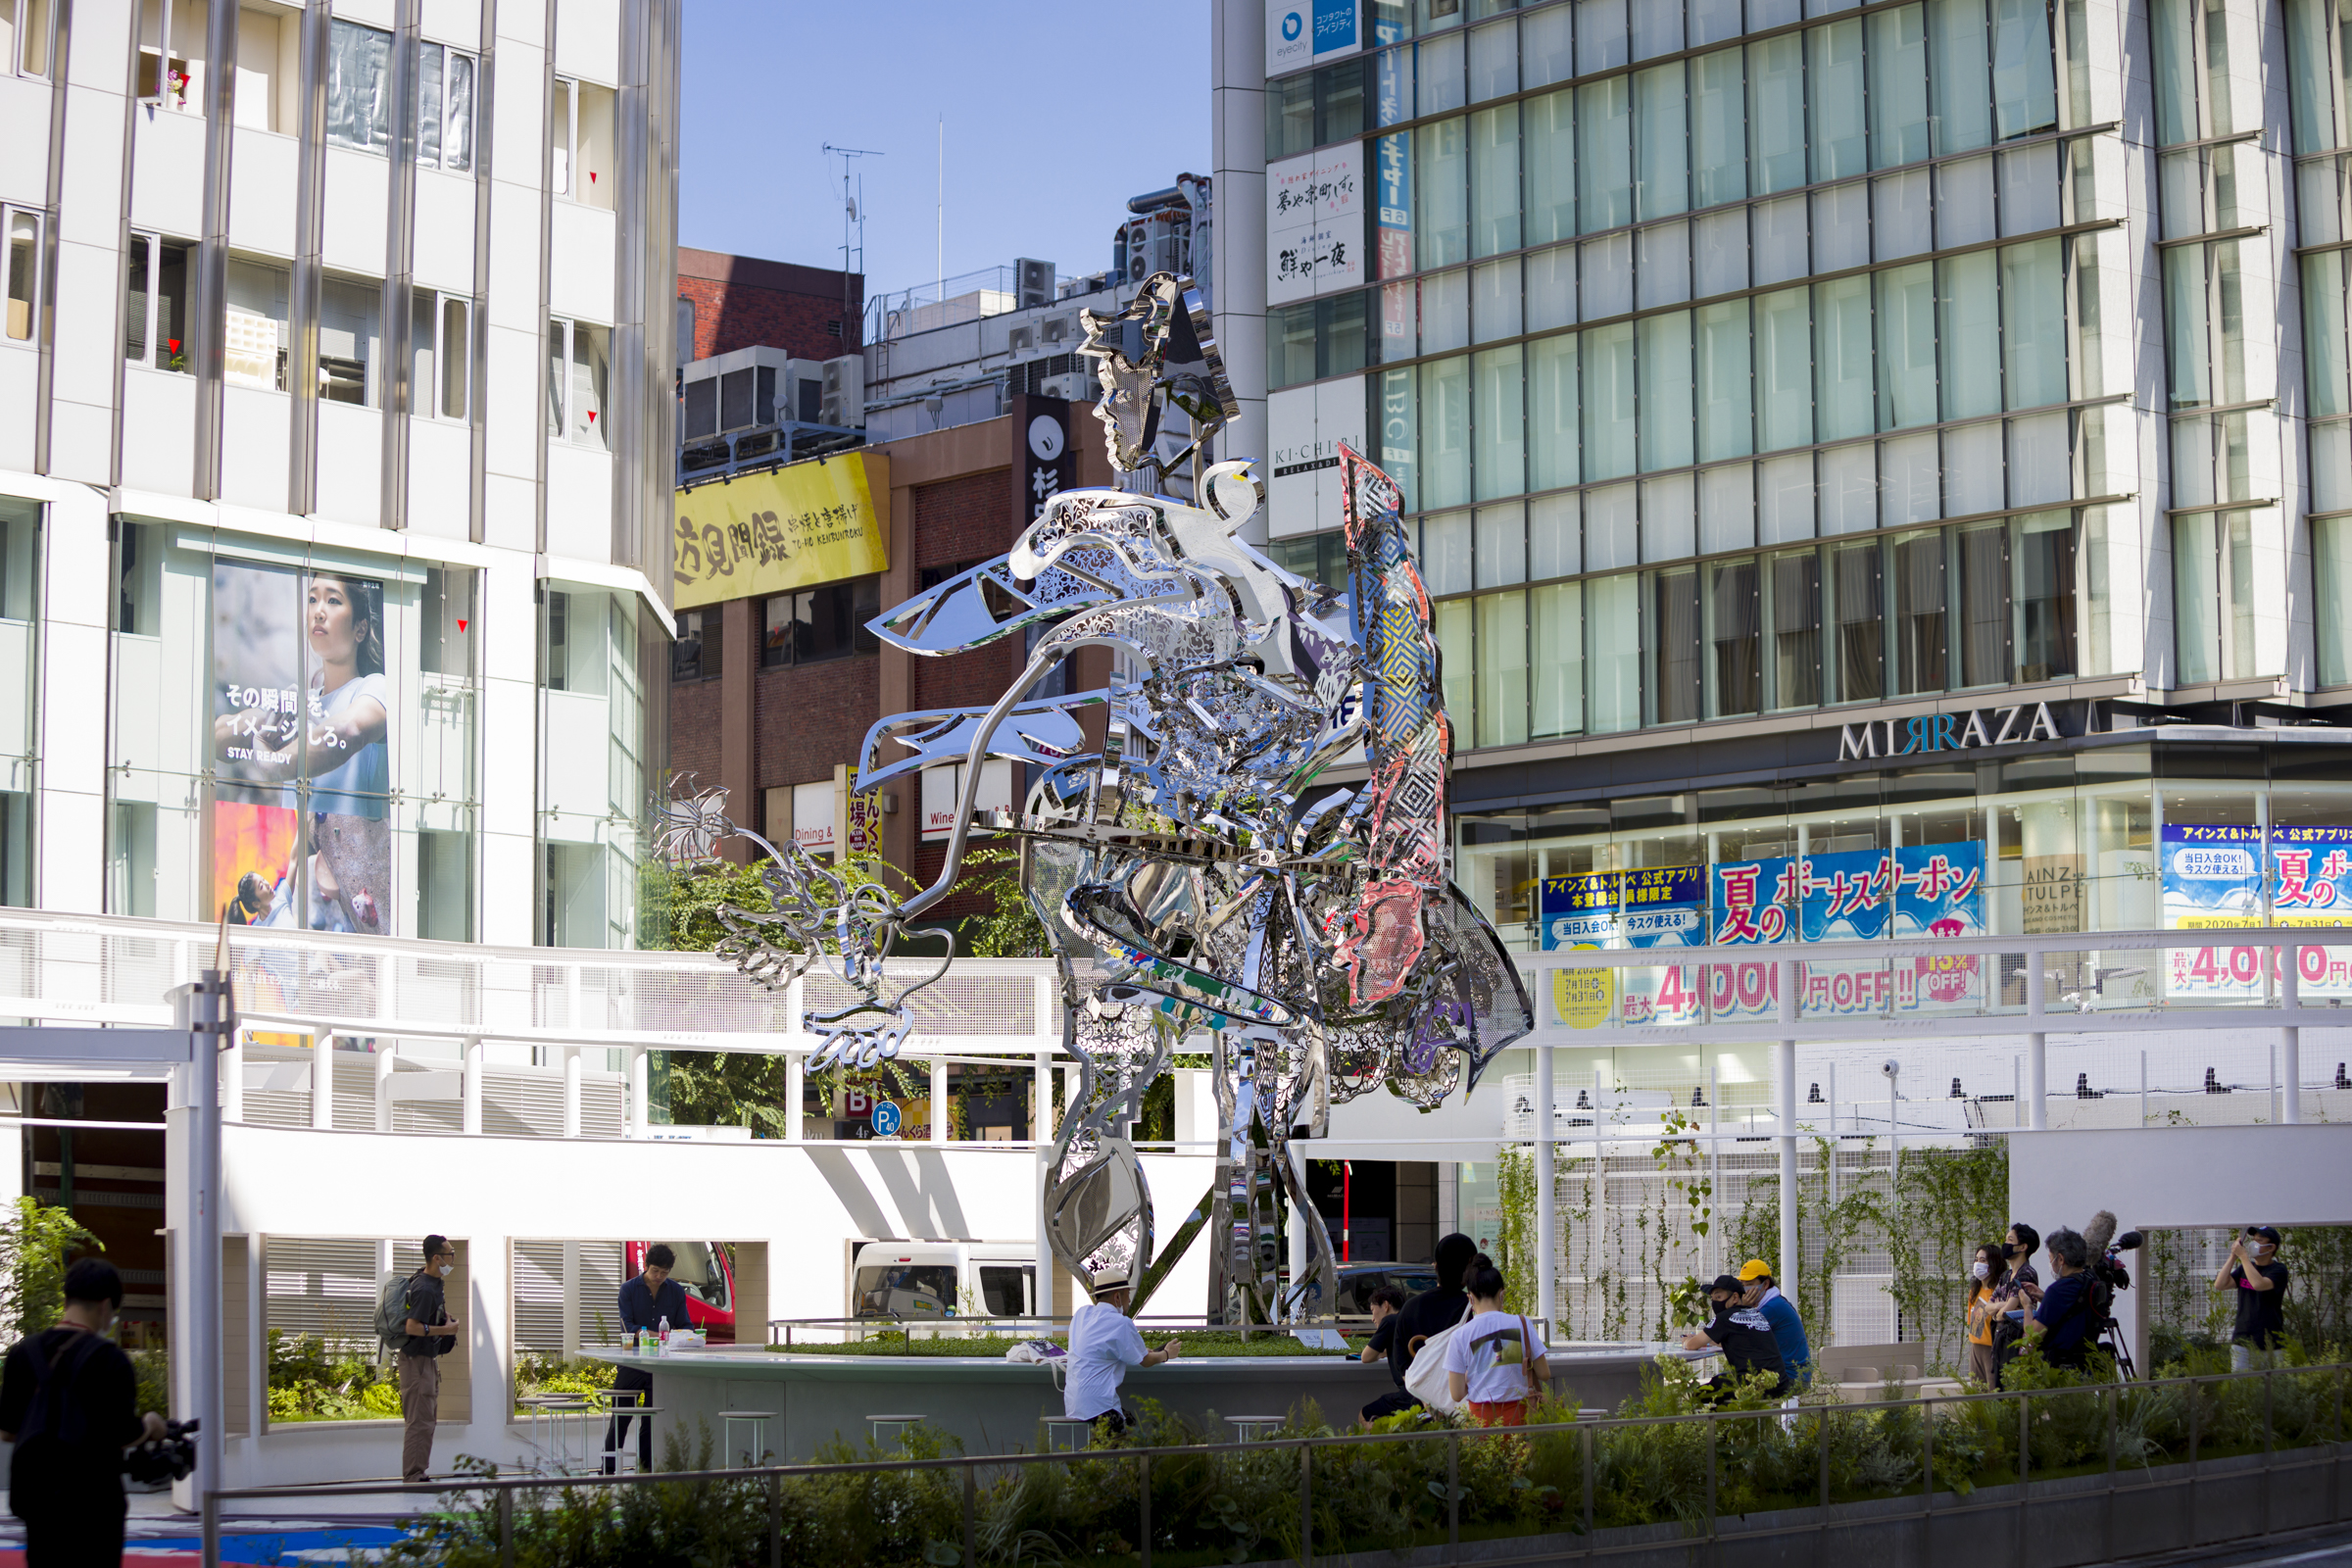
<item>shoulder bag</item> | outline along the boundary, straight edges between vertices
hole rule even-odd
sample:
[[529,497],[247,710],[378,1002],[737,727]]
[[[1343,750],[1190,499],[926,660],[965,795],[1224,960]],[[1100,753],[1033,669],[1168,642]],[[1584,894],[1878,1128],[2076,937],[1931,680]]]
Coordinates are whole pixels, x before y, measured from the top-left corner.
[[1405,1391],[1431,1408],[1450,1415],[1462,1407],[1450,1395],[1446,1364],[1447,1350],[1453,1338],[1475,1315],[1474,1309],[1466,1302],[1463,1317],[1454,1324],[1425,1338],[1415,1349],[1404,1378]]

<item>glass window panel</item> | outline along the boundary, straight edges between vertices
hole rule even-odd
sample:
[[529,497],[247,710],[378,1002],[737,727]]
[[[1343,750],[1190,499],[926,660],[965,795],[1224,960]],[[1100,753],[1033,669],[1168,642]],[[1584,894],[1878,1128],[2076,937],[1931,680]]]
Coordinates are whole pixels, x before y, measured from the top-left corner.
[[1809,238],[1808,198],[1802,193],[1756,204],[1749,210],[1752,215],[1754,281],[1761,285],[1801,277],[1809,271]]
[[1521,245],[1519,145],[1519,109],[1515,103],[1478,112],[1470,117],[1471,166],[1472,176],[1471,211],[1473,254],[1486,257],[1516,249]]
[[2022,234],[2056,227],[2060,221],[2058,149],[2048,143],[2024,150],[2000,155],[2000,202],[2001,227],[2004,235]]
[[1470,340],[1469,304],[1469,272],[1463,269],[1425,277],[1420,281],[1420,342],[1422,354],[1444,353],[1466,347]]
[[[2216,146],[2207,150],[2213,192],[2213,226],[2217,229],[2228,229],[2258,222],[2267,205],[2256,196],[2266,177],[2253,149],[2240,144]],[[2241,181],[2239,172],[2241,158],[2245,161],[2245,178]],[[2241,204],[2241,188],[2250,200]]]
[[1691,473],[1684,471],[1642,481],[1641,499],[1642,559],[1646,562],[1677,560],[1696,554],[1694,518],[1695,489]]
[[1753,557],[1707,564],[1706,629],[1709,660],[1706,670],[1708,716],[1722,717],[1758,712],[1762,705],[1762,673],[1758,564]]
[[1993,0],[1995,38],[1992,70],[1995,135],[2001,141],[2054,128],[2057,123],[2054,59],[2044,0]]
[[330,144],[373,152],[386,151],[390,138],[390,33],[339,20],[330,23],[326,98],[326,138]]
[[1885,696],[1885,622],[1881,576],[1881,546],[1875,541],[1830,547],[1830,559],[1836,636],[1836,687],[1829,700],[1837,702],[1856,702]]
[[1419,265],[1426,268],[1442,267],[1468,259],[1469,234],[1467,192],[1466,123],[1457,118],[1421,127],[1415,134],[1415,179],[1416,232]]
[[1632,97],[1630,76],[1616,76],[1579,88],[1577,137],[1582,156],[1578,168],[1578,215],[1581,232],[1591,232],[1624,225],[1633,220],[1632,160]]
[[1380,419],[1379,447],[1382,466],[1400,487],[1402,511],[1419,511],[1418,368],[1408,368],[1384,371],[1380,374],[1377,406]]
[[1799,453],[1758,464],[1759,538],[1765,544],[1780,544],[1815,536],[1814,457],[1809,453]]
[[1688,221],[1673,221],[1637,230],[1639,261],[1636,271],[1641,307],[1647,309],[1690,299],[1690,238]]
[[475,62],[472,57],[452,51],[448,54],[449,74],[443,131],[442,167],[455,172],[470,172],[472,165],[474,76]]
[[[1310,300],[1268,310],[1269,385],[1275,389],[1306,383],[1315,378],[1316,347],[1316,302]],[[1402,351],[1408,355],[1412,352],[1408,343]]]
[[2352,423],[2314,423],[2308,426],[2312,479],[2312,508],[2314,512],[2352,510]]
[[1868,182],[1858,180],[1816,191],[1813,196],[1814,265],[1815,271],[1838,270],[1867,265],[1870,259],[1870,223]]
[[2250,516],[2243,513],[2228,513],[2217,518],[2226,555],[2226,645],[2228,657],[2223,673],[2225,678],[2243,678],[2256,673],[2253,604],[2254,582]]
[[1819,706],[1821,699],[1821,638],[1822,624],[1818,552],[1809,549],[1779,554],[1769,558],[1770,584],[1768,606],[1772,653],[1772,706],[1779,710]]
[[1968,687],[2007,684],[2012,679],[2012,610],[2008,524],[2003,520],[1953,529],[1958,560],[1961,629],[1960,686]]
[[1633,572],[1590,581],[1586,586],[1586,659],[1590,693],[1588,730],[1596,734],[1637,729],[1642,722],[1640,680],[1641,652],[1639,576]]
[[1523,227],[1527,243],[1540,244],[1572,236],[1576,231],[1576,178],[1573,91],[1564,90],[1529,100],[1523,106],[1524,181]]
[[1856,19],[1807,29],[1808,76],[1813,180],[1817,182],[1862,172],[1867,169],[1862,24]]
[[1525,428],[1523,415],[1522,348],[1516,344],[1475,356],[1477,451],[1475,467],[1477,495],[1483,501],[1518,494],[1525,489]]
[[[40,230],[38,218],[33,214],[12,211],[7,214],[6,254],[6,334],[11,340],[25,341],[31,339],[36,312]],[[143,320],[138,329],[143,334]]]
[[1980,423],[1955,426],[1941,432],[1944,484],[1947,515],[1967,515],[1999,510],[2005,505],[2003,430],[2001,422],[1996,419]]
[[1757,194],[1799,188],[1806,183],[1803,49],[1800,34],[1790,33],[1749,45],[1746,50],[1751,96],[1747,124],[1753,188]]
[[1630,57],[1626,13],[1628,0],[1578,0],[1576,27],[1580,74],[1590,74],[1629,63]]
[[[1740,0],[1689,0],[1689,44],[1693,47],[1736,37],[1742,31]],[[1759,22],[1759,27],[1767,24]]]
[[468,417],[471,363],[469,321],[471,305],[463,299],[444,298],[441,303],[441,368],[440,413],[443,417],[461,419]]
[[1366,291],[1355,291],[1327,298],[1316,302],[1319,345],[1318,375],[1326,377],[1361,371],[1368,364],[1368,323],[1366,318],[1369,296]]
[[1417,68],[1417,98],[1419,113],[1425,116],[1463,107],[1466,101],[1464,87],[1464,39],[1458,31],[1427,40],[1419,45]]
[[1565,581],[1531,591],[1532,683],[1531,734],[1535,739],[1576,734],[1582,730],[1584,702],[1583,584]]
[[1314,144],[1313,73],[1305,73],[1267,83],[1268,160],[1284,158],[1311,150]]
[[1693,293],[1700,297],[1742,289],[1748,285],[1747,211],[1743,208],[1711,214],[1691,220]]
[[2009,420],[2009,503],[2015,507],[2067,500],[2071,483],[2067,414],[2062,410]]
[[1942,504],[1936,433],[1931,430],[1879,442],[1880,525],[1890,526],[1933,520],[1941,514]]
[[1627,483],[1587,492],[1585,499],[1585,563],[1587,570],[1602,570],[1634,564],[1639,558],[1639,516],[1635,487]]
[[1867,433],[1874,428],[1870,283],[1866,275],[1814,285],[1818,439],[1829,440]]
[[2286,0],[2286,48],[2295,152],[2308,153],[2335,146],[2334,122],[2335,80],[2329,58],[2330,5],[2325,0]]
[[1755,533],[1752,465],[1735,462],[1699,471],[1699,553],[1708,554],[1754,545]]
[[2244,354],[2245,328],[2239,240],[2227,240],[2213,245],[2214,299],[2219,314],[2217,393],[2220,401],[2229,405],[2248,400]]
[[1636,60],[1650,59],[1684,48],[1683,16],[1681,5],[1657,3],[1653,0],[1642,3],[1637,2],[1630,7],[1632,33],[1632,53]]
[[1420,367],[1420,478],[1422,506],[1432,509],[1464,504],[1470,500],[1470,369],[1467,358],[1455,357]]
[[438,167],[440,159],[443,103],[445,92],[445,50],[440,46],[428,43],[420,46],[418,50],[416,94],[417,102],[416,161],[424,167]]
[[1518,91],[1518,28],[1515,20],[1506,20],[1474,29],[1470,34],[1469,51],[1470,97],[1472,102],[1483,102]]
[[1929,0],[1930,63],[1937,153],[1949,153],[1987,145],[1991,139],[1990,96],[1985,0]]
[[1477,746],[1486,747],[1520,744],[1528,739],[1528,610],[1526,593],[1522,590],[1483,596],[1477,600]]
[[2016,409],[2065,402],[2068,386],[2060,241],[2053,238],[2000,250],[2004,365],[2009,408]]
[[1919,161],[1930,155],[1925,7],[1914,4],[1873,14],[1869,20],[1869,58],[1872,165],[1881,168]]
[[1575,484],[1580,480],[1578,418],[1578,334],[1567,333],[1537,340],[1531,344],[1529,455],[1531,487],[1541,490]]
[[2313,524],[2315,551],[2315,623],[2318,629],[2318,653],[2321,684],[2330,686],[2352,684],[2352,516],[2318,519]]
[[[1638,122],[1635,137],[1638,216],[1647,219],[1683,212],[1689,206],[1687,114],[1684,67],[1680,62],[1636,73],[1634,78]],[[1644,13],[1668,9],[1648,4],[1639,9]]]
[[1628,321],[1583,333],[1585,358],[1584,435],[1586,476],[1591,479],[1605,479],[1633,472],[1636,465],[1635,424],[1636,388],[1634,359],[1635,327]]
[[1512,258],[1480,266],[1472,272],[1473,319],[1476,341],[1490,341],[1519,335],[1522,330],[1522,294],[1519,259]]
[[1574,323],[1578,318],[1577,299],[1577,252],[1573,243],[1531,254],[1524,259],[1525,330],[1537,331]]
[[1474,636],[1475,614],[1472,600],[1465,598],[1440,602],[1433,607],[1432,621],[1440,652],[1442,695],[1456,738],[1475,735],[1475,682]]
[[1318,122],[1317,145],[1330,145],[1361,136],[1366,127],[1364,80],[1364,62],[1358,58],[1315,73]]
[[1582,569],[1580,498],[1572,493],[1540,497],[1531,501],[1528,532],[1529,575],[1534,581],[1572,574]]
[[1525,511],[1523,504],[1516,502],[1481,508],[1476,514],[1475,527],[1476,581],[1480,590],[1509,586],[1528,581]]
[[1807,293],[1802,286],[1757,297],[1755,304],[1759,355],[1757,403],[1762,450],[1766,451],[1809,444],[1815,439],[1812,413],[1812,348]]
[[1881,369],[1880,406],[1881,429],[1895,429],[1934,423],[1937,418],[1936,295],[1933,265],[1921,263],[1877,273]]
[[1711,461],[1746,455],[1751,449],[1748,301],[1739,300],[1701,308],[1696,312],[1698,461]]
[[1938,167],[1936,172],[1938,194],[1936,218],[1936,244],[1946,248],[1988,241],[1996,235],[1991,158],[1986,157],[1962,160]]
[[1640,428],[1642,467],[1645,470],[1684,466],[1692,462],[1692,379],[1690,312],[1674,312],[1641,320],[1642,400]]
[[1939,529],[1895,537],[1889,549],[1894,584],[1894,634],[1898,695],[1942,691],[1948,683],[1948,629],[1946,600],[1945,536]]
[[2204,506],[2215,502],[2212,420],[2203,416],[2175,419],[2170,428],[2172,449],[2173,506],[2180,508]]
[[2303,258],[2306,368],[2311,416],[2322,416],[2347,413],[2347,379],[2352,368],[2347,366],[2344,252],[2325,252]]
[[1418,265],[1415,255],[1411,194],[1413,180],[1412,134],[1396,132],[1373,139],[1374,175],[1380,199],[1375,212],[1376,220],[1374,262],[1379,276],[1387,279],[1407,276]]
[[1819,515],[1823,534],[1858,532],[1878,526],[1878,492],[1874,443],[1866,441],[1820,451],[1817,456]]
[[2215,516],[2209,513],[2174,518],[2173,544],[2176,654],[2180,667],[2176,685],[2203,684],[2221,679],[2220,651],[2221,646],[2219,559],[2214,543]]
[[1522,20],[1519,56],[1523,87],[1533,88],[1567,79],[1576,74],[1572,45],[1571,7],[1562,5],[1539,9]]
[[1649,646],[1649,670],[1655,723],[1690,722],[1701,715],[1702,635],[1699,611],[1699,573],[1694,566],[1653,573]]
[[2001,408],[2000,351],[1995,256],[1981,250],[1939,263],[1941,330],[1940,351],[1946,418],[1964,418],[1995,413]]
[[1422,565],[1427,591],[1434,596],[1447,596],[1469,592],[1474,584],[1474,531],[1472,514],[1464,511],[1430,516],[1422,522]]
[[2153,43],[2158,135],[2161,144],[2171,144],[2196,140],[2199,136],[2194,67],[2193,35],[2200,0],[2152,0],[2149,10],[2149,25]]
[[2077,595],[2075,528],[2068,513],[2046,513],[2014,520],[2018,639],[2015,679],[2023,683],[2070,677],[2078,673],[2076,651]]
[[1874,244],[1878,261],[1892,261],[1934,249],[1934,217],[1931,200],[1932,171],[1924,166],[1873,180],[1873,220]]
[[1634,307],[1634,279],[1632,234],[1622,231],[1602,238],[1585,241],[1581,247],[1582,314],[1589,320],[1629,313]]

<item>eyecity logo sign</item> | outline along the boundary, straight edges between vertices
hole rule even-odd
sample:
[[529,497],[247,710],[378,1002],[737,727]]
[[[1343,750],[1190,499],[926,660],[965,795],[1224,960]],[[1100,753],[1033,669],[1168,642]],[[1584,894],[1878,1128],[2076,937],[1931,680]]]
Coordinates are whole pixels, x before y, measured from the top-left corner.
[[1295,41],[1298,39],[1303,29],[1302,19],[1298,11],[1291,11],[1284,14],[1281,20],[1281,33],[1284,41]]
[[1284,74],[1350,52],[1360,46],[1362,0],[1277,0],[1266,11],[1267,39],[1266,70],[1269,75]]
[[1925,753],[1970,749],[2062,738],[2047,703],[1915,716],[1908,719],[1870,720],[1842,726],[1838,760],[1892,758]]

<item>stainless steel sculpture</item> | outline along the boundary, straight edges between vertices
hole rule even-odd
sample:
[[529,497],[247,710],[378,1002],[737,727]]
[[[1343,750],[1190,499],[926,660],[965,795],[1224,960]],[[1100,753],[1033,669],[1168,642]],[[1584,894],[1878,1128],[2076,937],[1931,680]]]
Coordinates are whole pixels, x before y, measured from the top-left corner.
[[[856,993],[851,1007],[808,1019],[825,1041],[811,1064],[868,1066],[897,1053],[912,1025],[911,995],[946,970],[895,987],[881,961],[901,938],[947,936],[914,924],[956,881],[985,759],[1024,763],[1033,780],[1020,810],[979,825],[1020,841],[1023,889],[1054,943],[1062,975],[1066,1041],[1082,1071],[1051,1158],[1045,1203],[1054,1258],[1091,1290],[1104,1272],[1134,1276],[1138,1310],[1201,1227],[1212,1230],[1211,1316],[1268,1322],[1329,1310],[1336,1299],[1331,1246],[1286,1147],[1298,1130],[1320,1137],[1333,1106],[1382,1086],[1425,1110],[1472,1084],[1494,1054],[1533,1027],[1527,994],[1493,929],[1452,884],[1446,806],[1450,740],[1429,606],[1387,475],[1351,451],[1340,449],[1349,581],[1340,592],[1286,571],[1239,537],[1265,498],[1252,463],[1206,461],[1212,436],[1237,410],[1199,292],[1161,272],[1117,316],[1084,318],[1102,392],[1096,408],[1113,466],[1149,490],[1076,490],[1056,495],[1006,555],[930,589],[870,623],[877,636],[917,655],[945,656],[1020,633],[1029,640],[1026,667],[991,708],[894,714],[868,732],[858,779],[868,790],[930,766],[964,764],[956,827],[937,881],[902,903],[872,885],[854,887],[795,847],[754,838],[775,913],[724,907],[725,955],[757,981],[776,987],[822,960]],[[1167,1247],[1155,1246],[1149,1196],[1129,1131],[1179,1041],[1206,1034],[1221,1127],[1215,1182]],[[706,861],[728,831],[721,791],[673,802],[662,845],[675,860]],[[1123,656],[1107,689],[1029,698],[1077,650],[1100,645]],[[1369,777],[1359,787],[1317,790],[1316,775],[1361,747]],[[1153,455],[1168,408],[1187,415],[1193,443],[1167,465]],[[1283,1280],[1283,1210],[1305,1230],[1307,1270]],[[1193,503],[1160,494],[1175,465],[1189,464]]]

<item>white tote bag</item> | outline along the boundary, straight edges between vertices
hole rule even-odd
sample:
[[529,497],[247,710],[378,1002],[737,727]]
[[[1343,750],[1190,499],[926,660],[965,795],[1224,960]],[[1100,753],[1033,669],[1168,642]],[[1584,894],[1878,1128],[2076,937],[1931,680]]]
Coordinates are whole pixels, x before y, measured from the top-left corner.
[[1446,1352],[1453,1338],[1476,1313],[1466,1302],[1463,1317],[1454,1324],[1427,1337],[1409,1364],[1404,1381],[1405,1390],[1427,1406],[1446,1414],[1456,1413],[1461,1405],[1451,1397],[1446,1364]]

